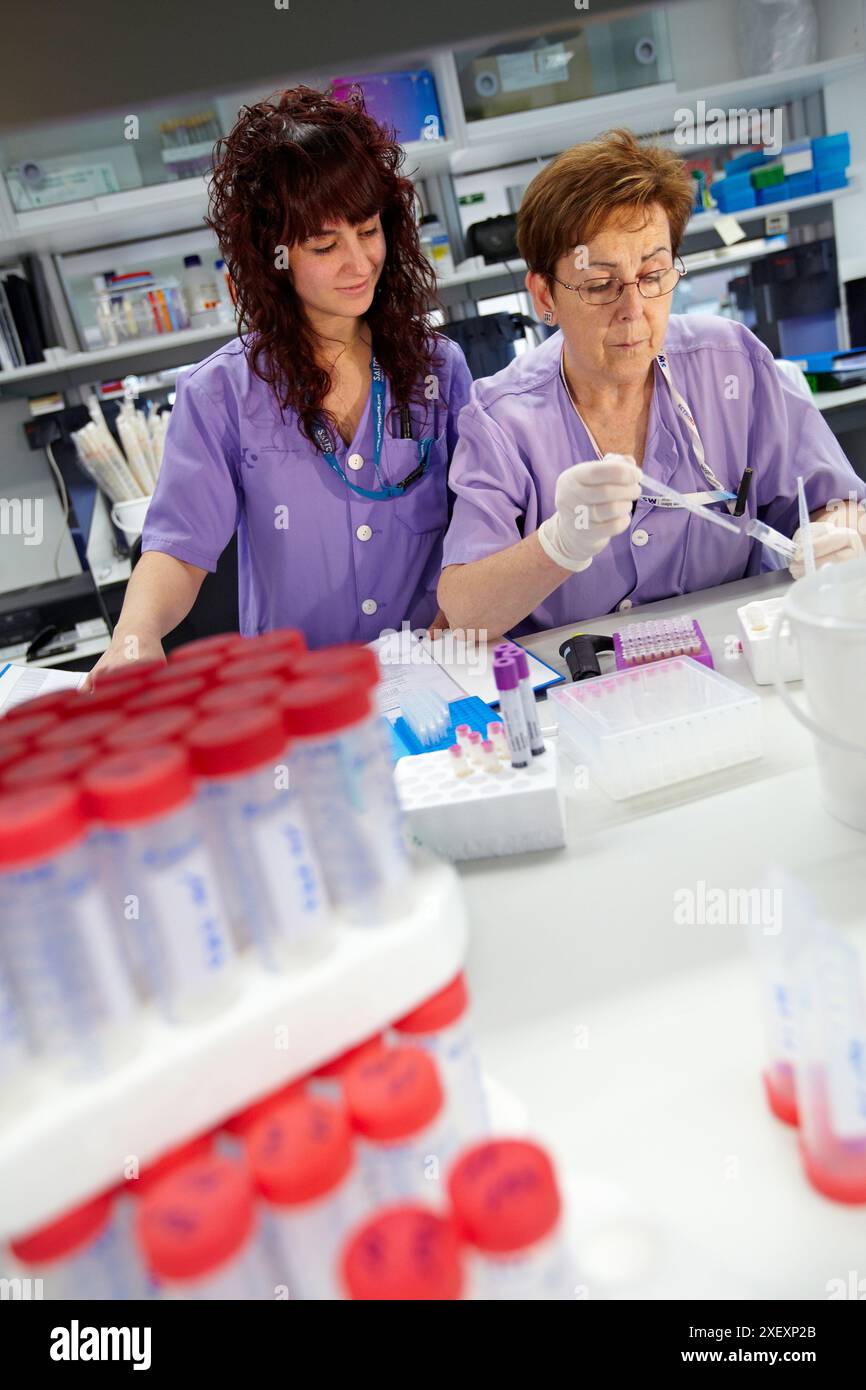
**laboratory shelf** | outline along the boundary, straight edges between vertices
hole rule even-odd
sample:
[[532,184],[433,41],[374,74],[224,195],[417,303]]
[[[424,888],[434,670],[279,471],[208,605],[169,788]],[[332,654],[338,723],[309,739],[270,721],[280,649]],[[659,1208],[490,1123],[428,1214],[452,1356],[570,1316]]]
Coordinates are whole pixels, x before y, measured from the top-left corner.
[[140,1049],[129,1061],[96,1082],[62,1085],[39,1075],[31,1107],[0,1119],[0,1240],[35,1228],[83,1200],[122,1181],[124,1164],[134,1155],[143,1166],[171,1147],[214,1127],[231,1114],[377,1032],[442,988],[464,965],[467,923],[459,880],[452,866],[419,854],[405,915],[391,924],[367,929],[339,927],[337,945],[328,956],[293,975],[268,974],[253,958],[241,961],[242,987],[236,1001],[207,1022],[173,1027],[145,1011]]

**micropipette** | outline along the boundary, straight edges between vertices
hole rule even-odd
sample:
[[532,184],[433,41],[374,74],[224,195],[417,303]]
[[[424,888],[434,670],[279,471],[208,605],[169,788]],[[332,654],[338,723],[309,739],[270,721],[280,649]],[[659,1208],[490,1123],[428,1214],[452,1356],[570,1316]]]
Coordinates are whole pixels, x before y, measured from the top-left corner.
[[789,562],[795,558],[797,547],[791,539],[775,529],[756,519],[751,519],[746,526],[746,534],[754,538],[764,545],[780,554]]
[[669,499],[698,516],[737,535],[741,534],[739,528],[730,520],[696,502],[663,483],[638,470],[639,480],[646,490],[651,493]]
[[799,514],[800,542],[802,548],[805,574],[813,574],[816,567],[815,563],[814,542],[810,526],[810,519],[805,494],[804,484],[802,476],[797,476],[797,485]]

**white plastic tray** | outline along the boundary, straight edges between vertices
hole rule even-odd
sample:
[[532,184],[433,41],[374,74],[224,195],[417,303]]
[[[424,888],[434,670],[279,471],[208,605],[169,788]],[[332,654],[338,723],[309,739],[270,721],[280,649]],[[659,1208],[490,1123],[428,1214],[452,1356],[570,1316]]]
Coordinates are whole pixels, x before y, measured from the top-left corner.
[[33,1107],[0,1124],[0,1240],[30,1231],[122,1179],[124,1163],[134,1155],[142,1166],[173,1146],[199,1134],[255,1100],[384,1028],[442,987],[459,971],[465,959],[466,921],[460,885],[453,867],[423,856],[411,884],[412,907],[400,921],[382,928],[340,928],[338,944],[328,956],[293,976],[269,975],[252,959],[242,962],[243,986],[236,1001],[207,1023],[173,1027],[148,1014],[140,1050],[129,1062],[99,1081],[76,1086],[51,1084],[46,1080]]

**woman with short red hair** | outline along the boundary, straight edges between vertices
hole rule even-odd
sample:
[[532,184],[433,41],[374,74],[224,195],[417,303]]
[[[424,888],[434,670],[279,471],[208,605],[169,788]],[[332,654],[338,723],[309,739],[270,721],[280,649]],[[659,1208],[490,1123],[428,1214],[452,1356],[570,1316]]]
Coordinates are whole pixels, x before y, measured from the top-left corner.
[[[566,624],[754,574],[775,560],[744,532],[748,519],[756,516],[790,537],[798,524],[797,474],[803,474],[818,562],[862,556],[856,502],[866,491],[819,412],[783,378],[767,348],[745,326],[720,317],[670,315],[672,293],[685,270],[677,254],[692,208],[692,184],[682,160],[668,150],[639,143],[629,131],[616,131],[568,151],[541,170],[527,190],[518,218],[518,244],[529,267],[526,283],[540,318],[561,330],[495,376],[473,384],[450,476],[456,500],[445,544],[439,599],[452,626],[519,634]],[[711,506],[726,508],[736,496],[746,465],[755,471],[740,535],[709,525],[682,507],[648,495],[654,478]]]

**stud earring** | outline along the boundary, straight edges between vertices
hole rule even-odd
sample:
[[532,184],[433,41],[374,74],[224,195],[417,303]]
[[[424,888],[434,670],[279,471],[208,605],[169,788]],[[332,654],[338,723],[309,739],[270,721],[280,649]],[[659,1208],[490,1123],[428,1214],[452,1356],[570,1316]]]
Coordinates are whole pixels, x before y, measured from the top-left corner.
[[545,311],[543,315],[543,320],[545,324],[550,325],[553,323],[553,314],[549,311]]

